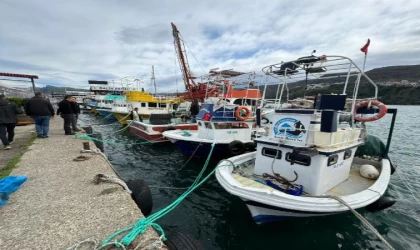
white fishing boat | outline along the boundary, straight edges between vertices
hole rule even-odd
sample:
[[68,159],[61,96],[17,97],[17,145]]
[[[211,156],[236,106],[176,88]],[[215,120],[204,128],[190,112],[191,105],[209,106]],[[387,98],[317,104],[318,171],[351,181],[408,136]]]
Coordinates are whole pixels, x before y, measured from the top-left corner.
[[[365,131],[360,124],[379,119],[387,113],[393,113],[393,119],[390,130],[391,137],[397,110],[389,109],[377,100],[377,87],[367,75],[348,58],[341,56],[311,56],[289,62],[272,65],[264,68],[263,72],[278,79],[281,86],[279,100],[287,83],[314,79],[327,81],[331,78],[344,77],[344,89],[342,93],[316,96],[313,108],[294,108],[276,109],[272,116],[272,123],[268,136],[255,139],[257,146],[256,152],[239,155],[220,162],[216,170],[216,177],[221,186],[230,193],[241,198],[246,204],[255,222],[261,224],[283,219],[331,215],[348,211],[348,206],[354,209],[366,207],[372,210],[382,210],[394,204],[394,200],[384,196],[390,181],[390,177],[395,168],[388,156],[390,137],[386,146],[374,137],[365,135]],[[357,94],[361,82],[366,85],[372,85],[375,90],[374,96],[359,102]],[[355,80],[354,90],[351,99],[353,100],[351,112],[345,110],[347,88],[351,80]]]

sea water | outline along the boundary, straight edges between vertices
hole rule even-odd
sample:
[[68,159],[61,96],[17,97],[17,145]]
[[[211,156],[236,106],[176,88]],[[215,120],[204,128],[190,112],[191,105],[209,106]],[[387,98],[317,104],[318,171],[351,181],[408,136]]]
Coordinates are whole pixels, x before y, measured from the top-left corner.
[[[252,219],[244,203],[238,198],[229,194],[221,187],[213,176],[204,184],[190,195],[173,211],[157,222],[166,231],[176,230],[188,233],[200,240],[206,249],[211,250],[221,249],[248,250],[271,249],[386,249],[380,240],[373,234],[351,213],[323,217],[286,221],[264,226],[257,226]],[[396,249],[420,249],[420,206],[406,186],[407,184],[420,201],[420,133],[418,124],[420,123],[420,106],[393,106],[389,108],[399,108],[389,157],[398,165],[397,172],[393,175],[387,193],[396,199],[397,203],[389,209],[375,213],[369,213],[363,209],[359,211],[389,242]],[[173,187],[189,187],[203,166],[205,160],[193,159],[186,165],[187,159],[178,153],[170,142],[156,145],[105,145],[105,152],[123,179],[144,178],[152,189],[155,211],[166,206],[176,199],[185,190],[179,189],[167,189]],[[109,125],[97,125],[93,127],[96,132],[101,132],[104,139],[130,143],[140,142],[138,138],[127,131],[113,133],[122,127],[116,123]],[[391,115],[368,125],[368,132],[381,138],[386,142],[387,130],[390,126]],[[91,124],[102,123],[101,118],[90,115],[83,115],[82,119]],[[212,170],[218,162],[211,162],[206,174]]]

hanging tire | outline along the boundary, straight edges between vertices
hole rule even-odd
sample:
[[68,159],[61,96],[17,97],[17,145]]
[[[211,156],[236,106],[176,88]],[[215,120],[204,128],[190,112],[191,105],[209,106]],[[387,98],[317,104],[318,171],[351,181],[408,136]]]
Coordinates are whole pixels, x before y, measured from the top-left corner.
[[245,150],[247,151],[251,151],[249,152],[254,151],[255,151],[256,147],[256,143],[254,142],[248,142],[244,144]]
[[241,141],[235,140],[228,144],[228,150],[231,155],[239,155],[244,153],[245,151],[245,146]]
[[204,250],[204,248],[199,241],[192,236],[190,235],[176,231],[171,233],[166,237],[167,239],[164,243],[168,248],[170,250]]
[[138,179],[136,180],[131,180],[127,181],[127,185],[130,189],[132,192],[131,196],[144,216],[146,217],[150,215],[152,211],[153,207],[153,200],[151,191],[149,187],[146,182],[142,179]]

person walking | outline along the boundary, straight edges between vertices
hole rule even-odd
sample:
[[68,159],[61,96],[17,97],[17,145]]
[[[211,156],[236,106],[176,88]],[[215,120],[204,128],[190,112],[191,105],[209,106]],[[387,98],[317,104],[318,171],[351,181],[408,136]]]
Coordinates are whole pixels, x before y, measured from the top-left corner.
[[65,97],[58,105],[57,115],[59,115],[63,118],[64,122],[64,127],[65,135],[74,135],[74,131],[72,131],[71,127],[74,121],[74,116],[73,111],[71,107],[71,103],[72,97],[71,95],[66,95]]
[[37,138],[45,138],[49,137],[48,132],[49,134],[49,129],[50,119],[54,118],[55,111],[48,99],[45,99],[45,95],[41,92],[37,92],[34,97],[30,99],[25,103],[24,107],[26,115],[32,117],[35,122],[35,127],[37,134]]
[[75,97],[72,97],[70,104],[72,109],[73,114],[73,118],[72,127],[75,132],[81,131],[77,126],[78,117],[80,113],[80,108],[78,103],[77,102]]
[[0,140],[2,141],[5,150],[11,149],[11,146],[9,146],[13,143],[14,135],[14,130],[17,123],[18,122],[17,115],[18,114],[22,113],[17,107],[14,103],[6,101],[5,99],[5,95],[0,95]]

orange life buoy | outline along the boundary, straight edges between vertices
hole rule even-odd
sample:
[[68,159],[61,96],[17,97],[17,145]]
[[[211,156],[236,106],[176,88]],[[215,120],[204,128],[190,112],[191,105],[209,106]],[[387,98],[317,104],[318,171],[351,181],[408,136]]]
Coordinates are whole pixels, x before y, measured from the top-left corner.
[[[247,107],[243,106],[239,106],[236,110],[235,112],[235,116],[238,120],[243,121],[248,119],[251,114],[251,112]],[[241,111],[245,110],[246,114],[245,116],[241,116]]]
[[[381,102],[374,100],[375,101],[365,100],[367,101],[363,101],[355,105],[354,112],[354,119],[361,122],[369,122],[378,120],[382,118],[387,112],[387,106]],[[366,107],[371,105],[379,108],[379,111],[376,115],[367,117],[362,117],[360,113],[359,115],[357,112],[361,107]]]

